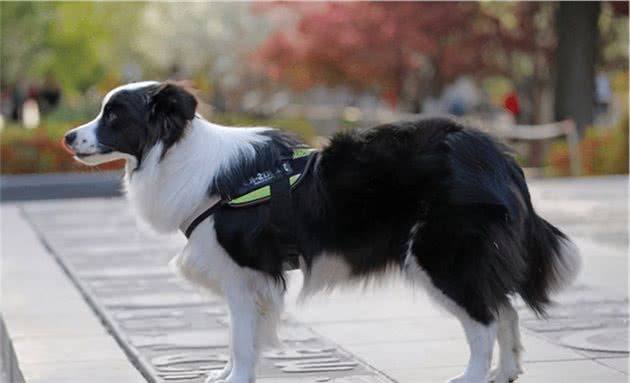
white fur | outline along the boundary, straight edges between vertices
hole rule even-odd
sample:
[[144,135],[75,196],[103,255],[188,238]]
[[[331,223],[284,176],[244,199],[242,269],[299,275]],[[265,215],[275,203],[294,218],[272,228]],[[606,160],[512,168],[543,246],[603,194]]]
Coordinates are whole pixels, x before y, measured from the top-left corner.
[[492,353],[497,331],[496,322],[487,326],[472,319],[465,310],[434,286],[430,277],[417,262],[413,252],[413,242],[416,234],[422,227],[422,223],[416,223],[411,229],[405,258],[403,264],[403,270],[407,279],[414,284],[418,283],[426,290],[432,299],[460,320],[464,329],[470,350],[470,357],[468,366],[463,374],[450,380],[449,383],[484,383],[488,381],[492,358]]
[[138,215],[148,222],[158,232],[174,232],[186,220],[209,198],[208,191],[211,182],[221,169],[227,168],[238,158],[246,158],[255,155],[253,143],[268,140],[265,136],[257,134],[267,128],[227,128],[212,124],[200,118],[195,118],[183,138],[169,149],[169,153],[160,160],[163,145],[157,144],[144,158],[139,169],[132,173],[128,171],[125,177],[127,196]]
[[523,349],[520,338],[519,321],[518,314],[510,303],[500,309],[498,315],[498,319],[497,338],[499,346],[499,360],[498,367],[491,372],[490,377],[490,381],[497,383],[508,383],[517,379],[519,374],[523,372],[521,365],[521,353]]
[[113,89],[106,94],[102,102],[100,114],[102,114],[104,107],[113,95],[121,91],[128,90],[130,91],[154,85],[159,85],[160,83],[156,81],[142,81],[138,82],[134,82],[122,85],[118,87]]
[[283,287],[259,271],[238,266],[220,245],[216,238],[213,219],[209,218],[201,223],[193,233],[183,251],[171,261],[171,266],[182,276],[196,285],[209,289],[225,297],[230,311],[231,323],[231,360],[224,370],[209,377],[208,382],[226,381],[232,383],[250,383],[254,381],[256,363],[261,349],[267,346],[277,345],[277,327],[283,307]]
[[323,254],[315,258],[311,268],[307,271],[304,264],[301,268],[305,276],[302,289],[298,298],[299,301],[303,301],[318,292],[325,291],[329,291],[341,284],[349,283],[351,272],[351,266],[340,256],[332,254]]
[[557,292],[567,287],[573,283],[581,270],[582,265],[582,261],[578,247],[573,242],[568,239],[559,238],[560,248],[559,250],[560,254],[559,261],[557,265],[557,277],[555,285],[551,286],[553,291]]

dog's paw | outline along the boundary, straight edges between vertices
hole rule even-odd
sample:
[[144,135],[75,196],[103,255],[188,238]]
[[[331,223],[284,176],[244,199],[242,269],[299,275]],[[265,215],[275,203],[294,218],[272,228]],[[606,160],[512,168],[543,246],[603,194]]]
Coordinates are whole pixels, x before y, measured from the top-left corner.
[[218,379],[206,381],[206,383],[249,383],[255,383],[255,377],[251,374],[241,374],[230,372],[229,375],[222,377]]
[[510,383],[516,381],[518,377],[523,371],[519,368],[515,368],[509,371],[505,369],[497,368],[493,369],[488,380],[491,383]]
[[226,378],[230,371],[226,371],[228,372],[221,370],[223,371],[216,371],[209,373],[209,374],[204,382],[205,383],[223,383],[225,378]]
[[248,379],[242,380],[244,379],[234,379],[229,377],[224,380],[218,380],[211,382],[214,383],[255,383],[255,382],[254,378]]
[[465,375],[460,375],[456,377],[452,378],[447,381],[447,383],[487,383],[482,379],[477,379],[469,377],[464,374]]

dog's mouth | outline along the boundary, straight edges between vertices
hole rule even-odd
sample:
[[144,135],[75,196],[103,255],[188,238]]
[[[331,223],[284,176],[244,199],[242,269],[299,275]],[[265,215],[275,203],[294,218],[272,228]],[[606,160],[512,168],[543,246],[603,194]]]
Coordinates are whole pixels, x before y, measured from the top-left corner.
[[114,149],[106,145],[99,143],[96,151],[90,152],[80,152],[76,151],[71,147],[64,142],[62,142],[62,146],[67,152],[80,159],[86,158],[97,155],[102,155],[112,153]]
[[94,155],[101,154],[96,152],[94,153],[82,153],[76,152],[78,153],[74,153],[74,156],[81,159],[89,157]]
[[96,155],[100,155],[112,153],[114,151],[108,148],[99,148],[99,151],[95,152],[86,153],[76,152],[73,153],[75,157],[82,159]]

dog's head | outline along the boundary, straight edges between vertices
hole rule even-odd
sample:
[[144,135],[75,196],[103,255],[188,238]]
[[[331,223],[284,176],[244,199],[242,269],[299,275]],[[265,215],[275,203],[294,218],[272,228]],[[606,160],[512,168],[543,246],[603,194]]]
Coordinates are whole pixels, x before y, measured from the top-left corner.
[[95,165],[119,159],[133,160],[139,165],[144,157],[157,143],[162,143],[163,157],[169,148],[182,138],[190,121],[194,118],[197,102],[194,96],[183,87],[174,83],[141,82],[121,86],[109,92],[104,99],[99,115],[93,120],[66,133],[62,143],[75,157],[79,161],[88,165]]

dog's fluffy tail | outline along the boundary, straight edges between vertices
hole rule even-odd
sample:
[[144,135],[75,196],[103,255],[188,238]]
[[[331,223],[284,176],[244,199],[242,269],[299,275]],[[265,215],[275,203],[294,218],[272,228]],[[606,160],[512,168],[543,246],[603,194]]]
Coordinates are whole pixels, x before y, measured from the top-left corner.
[[534,214],[534,218],[529,229],[527,248],[529,260],[529,266],[526,279],[522,288],[521,295],[530,308],[540,315],[545,315],[545,308],[550,302],[549,294],[557,292],[571,284],[577,276],[581,268],[581,258],[577,247],[565,234],[542,218]]

